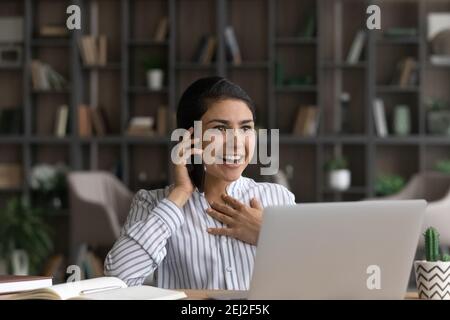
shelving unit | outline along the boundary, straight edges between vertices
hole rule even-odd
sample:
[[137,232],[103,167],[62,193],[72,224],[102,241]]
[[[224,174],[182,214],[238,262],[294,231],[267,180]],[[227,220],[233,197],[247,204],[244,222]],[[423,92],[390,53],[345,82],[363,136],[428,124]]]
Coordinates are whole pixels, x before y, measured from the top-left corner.
[[[434,136],[427,133],[425,98],[432,95],[450,100],[450,68],[438,67],[430,64],[426,33],[426,14],[433,11],[450,11],[450,1],[356,0],[80,0],[68,1],[34,0],[5,0],[0,3],[0,16],[20,15],[25,17],[23,66],[0,68],[0,107],[17,106],[23,110],[22,135],[0,136],[0,162],[21,162],[26,178],[36,163],[62,161],[75,170],[115,170],[132,191],[141,187],[144,181],[155,188],[173,180],[170,162],[171,143],[168,137],[134,137],[126,135],[129,118],[136,115],[155,116],[158,107],[164,105],[174,115],[180,94],[196,78],[211,75],[226,76],[243,87],[255,101],[259,128],[280,128],[280,169],[292,164],[295,175],[291,183],[298,202],[354,200],[375,196],[374,183],[379,173],[397,173],[407,179],[416,172],[432,169],[436,160],[450,157],[450,138],[445,136]],[[365,8],[373,2],[381,6],[384,27],[416,27],[419,32],[417,37],[392,40],[383,38],[380,31],[367,31],[363,60],[353,64],[346,63],[346,56],[357,31],[365,26]],[[412,118],[412,134],[406,137],[398,136],[378,137],[374,129],[372,102],[378,95],[384,99],[389,121],[393,106],[402,103],[410,105]],[[77,108],[81,103],[101,105],[105,110],[112,129],[108,137],[78,137]],[[333,193],[327,186],[323,165],[337,150],[349,158],[353,179],[352,187],[344,193]],[[48,62],[70,82],[67,90],[39,91],[31,87],[29,64],[34,57]],[[94,32],[108,36],[108,64],[102,67],[87,67],[82,64],[78,44],[80,36]],[[68,3],[81,5],[83,14],[83,28],[64,39],[39,38],[35,30],[43,24],[65,22]],[[292,127],[298,108],[303,105],[317,105],[322,115],[318,135],[314,137],[292,136]],[[410,55],[418,60],[420,77],[417,85],[404,88],[390,85],[389,80],[398,59]],[[141,58],[150,55],[161,56],[167,63],[165,87],[158,91],[147,90]],[[192,62],[192,58],[203,34],[214,34],[219,42],[215,60],[207,66]],[[339,133],[334,126],[341,92],[350,92],[351,132]],[[223,31],[227,25],[233,25],[244,62],[238,66],[227,61]],[[60,104],[68,104],[70,109],[70,130],[65,138],[52,137],[55,110]],[[309,76],[313,82],[297,86],[277,84],[275,80],[279,62],[283,65],[286,77]],[[152,38],[158,22],[163,15],[169,18],[169,39],[156,43]],[[312,13],[317,22],[313,37],[303,37],[301,33],[305,21]],[[0,191],[0,201],[20,192],[30,193],[25,181],[21,189]],[[250,166],[246,174],[258,180],[257,166]],[[94,83],[98,83],[98,96],[90,93]],[[174,128],[173,118],[168,118],[167,123],[169,130]]]

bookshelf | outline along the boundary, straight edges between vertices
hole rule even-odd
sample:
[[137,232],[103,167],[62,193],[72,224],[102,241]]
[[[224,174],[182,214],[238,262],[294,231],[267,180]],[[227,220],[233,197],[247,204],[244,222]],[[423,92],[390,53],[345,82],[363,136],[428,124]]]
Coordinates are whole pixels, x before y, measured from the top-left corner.
[[[299,202],[353,200],[375,196],[374,183],[379,173],[397,173],[407,179],[416,172],[432,169],[437,160],[450,157],[450,141],[449,137],[428,134],[425,99],[431,96],[449,100],[450,69],[429,63],[429,49],[426,40],[426,15],[434,11],[450,11],[450,1],[434,1],[284,0],[81,0],[55,2],[50,0],[4,0],[0,5],[0,16],[23,16],[25,23],[22,65],[12,67],[0,67],[0,87],[3,93],[0,108],[14,106],[21,109],[23,114],[20,133],[0,136],[0,163],[21,163],[24,176],[28,177],[32,167],[39,162],[54,163],[61,161],[74,170],[107,170],[116,172],[130,189],[160,186],[173,179],[169,158],[172,144],[167,136],[138,137],[126,135],[129,118],[136,116],[156,116],[158,107],[165,106],[170,114],[174,114],[177,102],[185,87],[200,76],[222,75],[241,85],[256,102],[259,127],[280,129],[280,167],[293,166],[292,188]],[[367,31],[362,56],[356,63],[349,63],[346,59],[356,33],[365,26],[365,7],[372,3],[379,4],[383,13],[383,28],[400,27],[418,29],[417,37],[384,38],[381,31]],[[399,104],[408,104],[411,114],[411,135],[379,137],[375,129],[371,102],[377,97],[383,98],[390,127],[394,107]],[[78,130],[77,108],[81,103],[104,106],[111,131],[105,136],[79,137]],[[327,187],[323,166],[338,151],[349,158],[353,179],[350,190],[336,194]],[[48,62],[69,81],[68,89],[44,91],[32,89],[29,63],[36,58]],[[78,45],[81,36],[89,34],[105,34],[108,39],[108,58],[105,66],[84,66]],[[41,25],[64,23],[68,3],[81,5],[84,17],[82,30],[71,32],[64,38],[43,38],[36,32]],[[319,133],[313,137],[292,135],[292,128],[299,106],[316,105],[321,115]],[[415,85],[404,87],[391,84],[390,80],[398,61],[407,56],[416,58],[419,77]],[[142,59],[149,56],[157,56],[164,60],[164,87],[160,90],[147,89]],[[218,43],[215,59],[207,65],[194,62],[193,57],[204,34],[214,35]],[[227,25],[233,26],[243,59],[241,65],[227,61],[224,31]],[[69,131],[64,138],[55,137],[52,130],[57,109],[60,104],[69,105]],[[344,91],[351,94],[349,132],[336,130],[340,97]],[[154,41],[154,33],[160,19],[168,16],[170,34],[164,41]],[[23,187],[0,191],[0,201],[20,192],[30,193],[28,185],[24,180]],[[250,166],[247,174],[257,179],[257,166]],[[308,31],[308,21],[311,17],[317,22],[313,31]],[[174,128],[173,119],[169,117],[166,124],[169,130]],[[278,79],[281,64],[283,69],[283,82]]]

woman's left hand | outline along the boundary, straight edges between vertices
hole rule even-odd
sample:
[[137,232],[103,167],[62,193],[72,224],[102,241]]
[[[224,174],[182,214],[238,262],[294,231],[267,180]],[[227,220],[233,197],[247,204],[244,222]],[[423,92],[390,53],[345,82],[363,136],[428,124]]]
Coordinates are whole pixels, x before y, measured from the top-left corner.
[[211,203],[211,208],[206,209],[208,214],[217,220],[227,225],[227,228],[209,228],[207,231],[211,234],[229,236],[253,245],[257,244],[262,222],[262,217],[263,209],[259,201],[255,198],[251,199],[250,203],[250,207],[229,196],[224,194],[222,198],[227,205],[216,203]]

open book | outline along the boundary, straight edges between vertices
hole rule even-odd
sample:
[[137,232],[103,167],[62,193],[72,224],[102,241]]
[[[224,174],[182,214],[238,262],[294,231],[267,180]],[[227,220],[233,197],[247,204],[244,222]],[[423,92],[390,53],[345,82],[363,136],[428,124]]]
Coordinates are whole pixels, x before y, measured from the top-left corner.
[[12,294],[4,295],[0,295],[0,300],[5,299],[15,299],[13,300],[30,299],[61,300],[73,300],[77,299],[98,300],[173,300],[187,298],[184,292],[159,288],[150,286],[141,286],[129,287],[120,279],[113,277],[101,277],[97,278],[60,284],[44,288]]

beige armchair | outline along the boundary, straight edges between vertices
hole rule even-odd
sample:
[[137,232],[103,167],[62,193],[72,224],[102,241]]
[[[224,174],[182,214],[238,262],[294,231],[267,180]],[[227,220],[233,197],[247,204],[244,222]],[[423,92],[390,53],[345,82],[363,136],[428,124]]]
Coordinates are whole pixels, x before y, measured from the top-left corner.
[[72,259],[75,256],[77,248],[82,244],[87,244],[100,250],[109,250],[119,236],[120,230],[127,217],[132,199],[132,193],[113,175],[107,172],[98,171],[90,172],[73,172],[68,175],[68,179],[70,202],[70,247]]
[[391,196],[380,198],[383,199],[390,199],[394,200],[405,199],[425,199],[428,203],[425,219],[423,227],[424,230],[430,226],[437,228],[440,233],[440,239],[443,246],[450,247],[450,175],[437,172],[425,172],[414,175],[402,191]]

